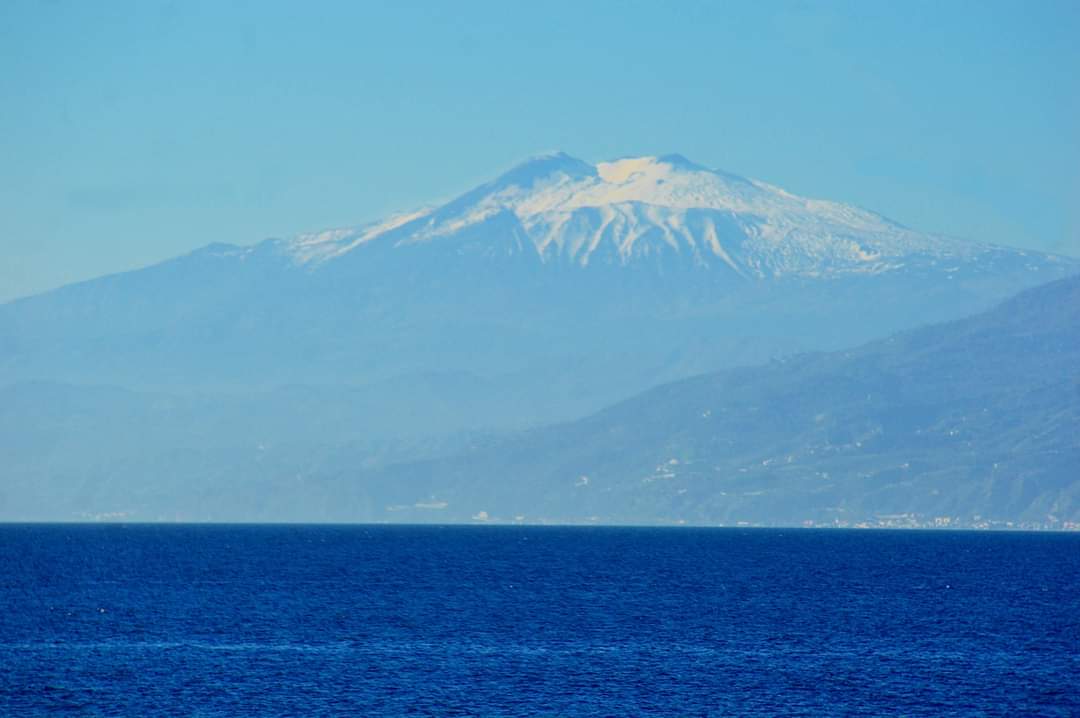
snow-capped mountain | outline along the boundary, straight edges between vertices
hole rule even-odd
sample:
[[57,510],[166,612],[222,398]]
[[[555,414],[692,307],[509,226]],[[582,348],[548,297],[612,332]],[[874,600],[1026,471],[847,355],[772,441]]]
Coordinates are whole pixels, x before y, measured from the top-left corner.
[[[1080,270],[1078,260],[923,234],[867,211],[831,202],[799,198],[767,184],[703,168],[675,155],[591,164],[559,154],[533,159],[447,203],[353,228],[264,241],[252,246],[214,244],[143,270],[108,276],[0,305],[0,451],[7,483],[0,482],[0,514],[11,497],[34,497],[17,516],[47,519],[129,511],[147,489],[200,512],[191,517],[356,516],[383,508],[353,506],[345,513],[294,505],[309,487],[349,483],[360,466],[433,454],[471,442],[472,431],[502,432],[578,418],[670,380],[739,365],[786,362],[792,353],[849,348],[893,332],[979,312],[1015,292]],[[701,421],[695,407],[669,402],[662,393],[644,395],[641,435],[654,436],[649,424]],[[801,395],[774,396],[767,381],[759,394],[776,417]],[[578,444],[566,433],[551,462],[571,467]],[[192,493],[190,486],[222,486],[221,499],[210,506]],[[977,347],[959,356],[959,372],[982,360]],[[246,514],[252,505],[273,506],[279,501],[284,513]],[[594,420],[587,419],[572,428],[595,439]],[[808,407],[792,406],[791,416],[805,416]]]
[[503,233],[487,250],[534,252],[543,263],[566,263],[583,267],[598,263],[624,265],[656,255],[673,255],[696,267],[728,269],[746,278],[793,276],[811,277],[882,273],[915,266],[960,264],[1001,259],[1003,252],[1018,259],[1027,255],[985,244],[920,233],[874,213],[845,204],[796,196],[769,184],[702,167],[678,155],[629,158],[591,165],[562,153],[534,158],[451,202],[358,227],[306,234],[281,244],[281,249],[303,265],[313,269],[375,241],[399,246],[438,242],[491,226]]
[[894,331],[979,311],[1010,294],[1080,269],[1076,260],[916,232],[877,214],[834,202],[801,198],[762,182],[704,168],[676,155],[624,159],[592,165],[562,153],[534,158],[447,203],[363,225],[246,245],[217,244],[142,270],[100,278],[0,306],[0,385],[28,379],[160,388],[247,389],[302,384],[396,387],[378,390],[371,411],[407,424],[419,422],[404,395],[422,404],[450,384],[443,413],[424,413],[432,429],[531,423],[572,417],[660,382],[800,351],[843,348]]

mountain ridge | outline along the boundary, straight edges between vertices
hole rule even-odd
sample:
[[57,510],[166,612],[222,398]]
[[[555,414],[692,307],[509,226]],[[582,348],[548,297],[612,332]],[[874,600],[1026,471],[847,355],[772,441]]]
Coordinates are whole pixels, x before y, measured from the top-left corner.
[[[792,355],[763,364],[699,374],[649,389],[571,421],[532,428],[503,424],[503,436],[481,431],[439,436],[439,412],[474,411],[508,386],[486,395],[474,376],[427,375],[423,403],[409,404],[409,393],[420,378],[364,389],[285,387],[263,394],[151,394],[118,388],[24,383],[0,388],[0,450],[6,458],[8,479],[0,488],[0,517],[51,520],[108,516],[139,520],[608,523],[735,525],[1045,527],[1080,527],[1080,280],[1079,275],[1023,292],[978,315],[909,330],[850,349]],[[419,420],[435,432],[425,437],[401,433]],[[531,400],[518,376],[516,400]],[[399,420],[396,431],[378,431]]]
[[436,240],[508,212],[518,222],[517,230],[531,240],[542,262],[562,259],[573,265],[587,266],[598,248],[607,253],[604,260],[623,264],[660,251],[688,252],[697,266],[724,263],[744,277],[799,276],[896,271],[915,258],[922,264],[1010,252],[1016,257],[1039,257],[1043,255],[914,231],[878,213],[837,202],[799,197],[770,184],[703,167],[679,155],[623,158],[591,165],[561,152],[535,157],[443,205],[397,216],[357,227],[328,230],[281,241],[280,248],[303,264],[326,262],[378,239],[400,245]]
[[[508,253],[523,252],[531,241],[540,265],[553,263],[586,268],[595,254],[607,252],[606,263],[624,266],[641,257],[688,254],[690,268],[717,269],[747,281],[786,277],[822,278],[916,270],[941,272],[985,271],[1007,262],[1023,270],[1067,274],[1070,267],[1080,267],[1075,258],[919,232],[881,214],[849,204],[797,196],[771,184],[708,168],[677,154],[621,158],[592,165],[560,151],[533,156],[489,181],[443,204],[391,215],[358,225],[303,233],[288,239],[267,239],[251,245],[216,242],[144,268],[86,280],[1,304],[19,304],[46,294],[157,269],[177,262],[211,257],[245,263],[296,265],[315,272],[371,243],[401,248],[483,228],[515,238]],[[679,189],[656,191],[664,183],[675,184]],[[808,217],[816,217],[816,224],[797,226]]]
[[[907,331],[851,350],[805,354],[764,365],[690,377],[655,388],[575,422],[546,427],[453,457],[388,468],[361,483],[366,486],[394,487],[395,520],[469,520],[478,515],[494,520],[793,525],[875,525],[881,516],[904,517],[905,525],[952,525],[1080,525],[1080,313],[1079,275],[1028,290],[979,315]],[[405,509],[413,503],[440,503],[441,514]]]
[[[593,165],[559,152],[524,162],[443,205],[342,229],[241,246],[214,244],[144,269],[90,280],[0,305],[0,383],[38,379],[170,389],[189,385],[266,387],[311,380],[364,384],[434,369],[492,374],[527,372],[580,355],[592,358],[594,383],[605,386],[607,369],[633,351],[640,354],[624,378],[627,394],[690,373],[805,350],[838,348],[909,326],[975,312],[1010,293],[1080,268],[1078,260],[914,233],[891,220],[837,203],[799,198],[767,184],[708,169],[677,156],[625,158]],[[536,422],[569,418],[567,408],[536,413]],[[756,202],[773,214],[738,213]]]

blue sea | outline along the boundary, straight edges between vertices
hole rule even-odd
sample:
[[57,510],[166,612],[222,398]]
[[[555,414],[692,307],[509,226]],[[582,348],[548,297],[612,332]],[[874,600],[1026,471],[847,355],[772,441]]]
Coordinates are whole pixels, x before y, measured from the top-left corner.
[[0,525],[0,716],[737,716],[741,715],[1080,716],[1080,535],[1004,533],[541,527],[440,527],[152,525]]

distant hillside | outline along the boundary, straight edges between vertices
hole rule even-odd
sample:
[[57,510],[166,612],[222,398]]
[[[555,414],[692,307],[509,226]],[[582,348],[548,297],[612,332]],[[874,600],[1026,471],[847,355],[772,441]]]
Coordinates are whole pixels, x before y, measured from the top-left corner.
[[[661,386],[581,420],[501,438],[472,433],[437,439],[390,440],[376,437],[365,392],[343,393],[295,388],[253,397],[175,396],[47,384],[14,386],[0,391],[0,446],[5,474],[0,487],[0,519],[122,518],[129,520],[446,521],[500,520],[671,523],[852,524],[912,513],[923,523],[940,516],[970,524],[988,520],[1054,525],[1080,521],[1080,276],[1026,291],[984,314],[899,334],[850,351],[801,355],[763,365],[708,374]],[[459,400],[432,395],[431,411],[445,411]],[[117,457],[116,436],[124,437],[124,453]]]
[[[851,351],[800,356],[758,367],[708,374],[663,386],[583,420],[548,428],[446,460],[392,468],[364,482],[376,492],[394,484],[398,509],[383,516],[417,520],[466,520],[482,511],[490,518],[661,522],[802,524],[855,523],[898,514],[1039,523],[1080,522],[1080,276],[1026,291],[986,313],[893,336]],[[441,510],[400,508],[411,505],[444,506]]]

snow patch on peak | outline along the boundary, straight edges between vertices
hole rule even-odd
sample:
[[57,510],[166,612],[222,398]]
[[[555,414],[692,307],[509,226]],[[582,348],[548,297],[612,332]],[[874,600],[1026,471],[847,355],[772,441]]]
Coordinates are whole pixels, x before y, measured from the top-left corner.
[[664,167],[656,157],[647,156],[636,158],[626,158],[609,162],[601,162],[596,165],[597,173],[604,182],[616,184],[622,184],[635,177],[646,174],[658,175],[665,174]]
[[423,244],[482,227],[494,244],[504,240],[508,227],[515,227],[515,242],[531,242],[542,261],[567,261],[584,267],[595,261],[623,264],[649,257],[673,254],[694,265],[729,269],[744,277],[793,275],[822,277],[854,273],[871,274],[895,270],[914,261],[934,263],[945,257],[973,257],[994,248],[915,232],[872,212],[841,203],[804,198],[772,185],[700,166],[680,155],[629,157],[592,165],[558,151],[529,159],[496,178],[439,207],[401,215],[354,229],[339,229],[299,236],[287,245],[296,262],[315,266],[383,236],[395,246]]
[[425,217],[433,211],[430,207],[415,212],[396,214],[384,220],[352,228],[337,228],[299,235],[288,243],[290,252],[299,264],[320,263],[346,253],[362,244],[373,240],[418,219]]
[[711,172],[705,167],[697,164],[678,154],[668,154],[661,156],[628,157],[596,164],[596,170],[599,177],[608,183],[620,184],[636,179],[662,180],[676,173],[684,173]]
[[502,175],[493,183],[494,187],[502,187],[515,186],[527,189],[545,180],[549,181],[560,176],[576,179],[580,179],[595,176],[596,172],[592,165],[572,157],[563,152],[553,153],[535,156],[516,166]]

